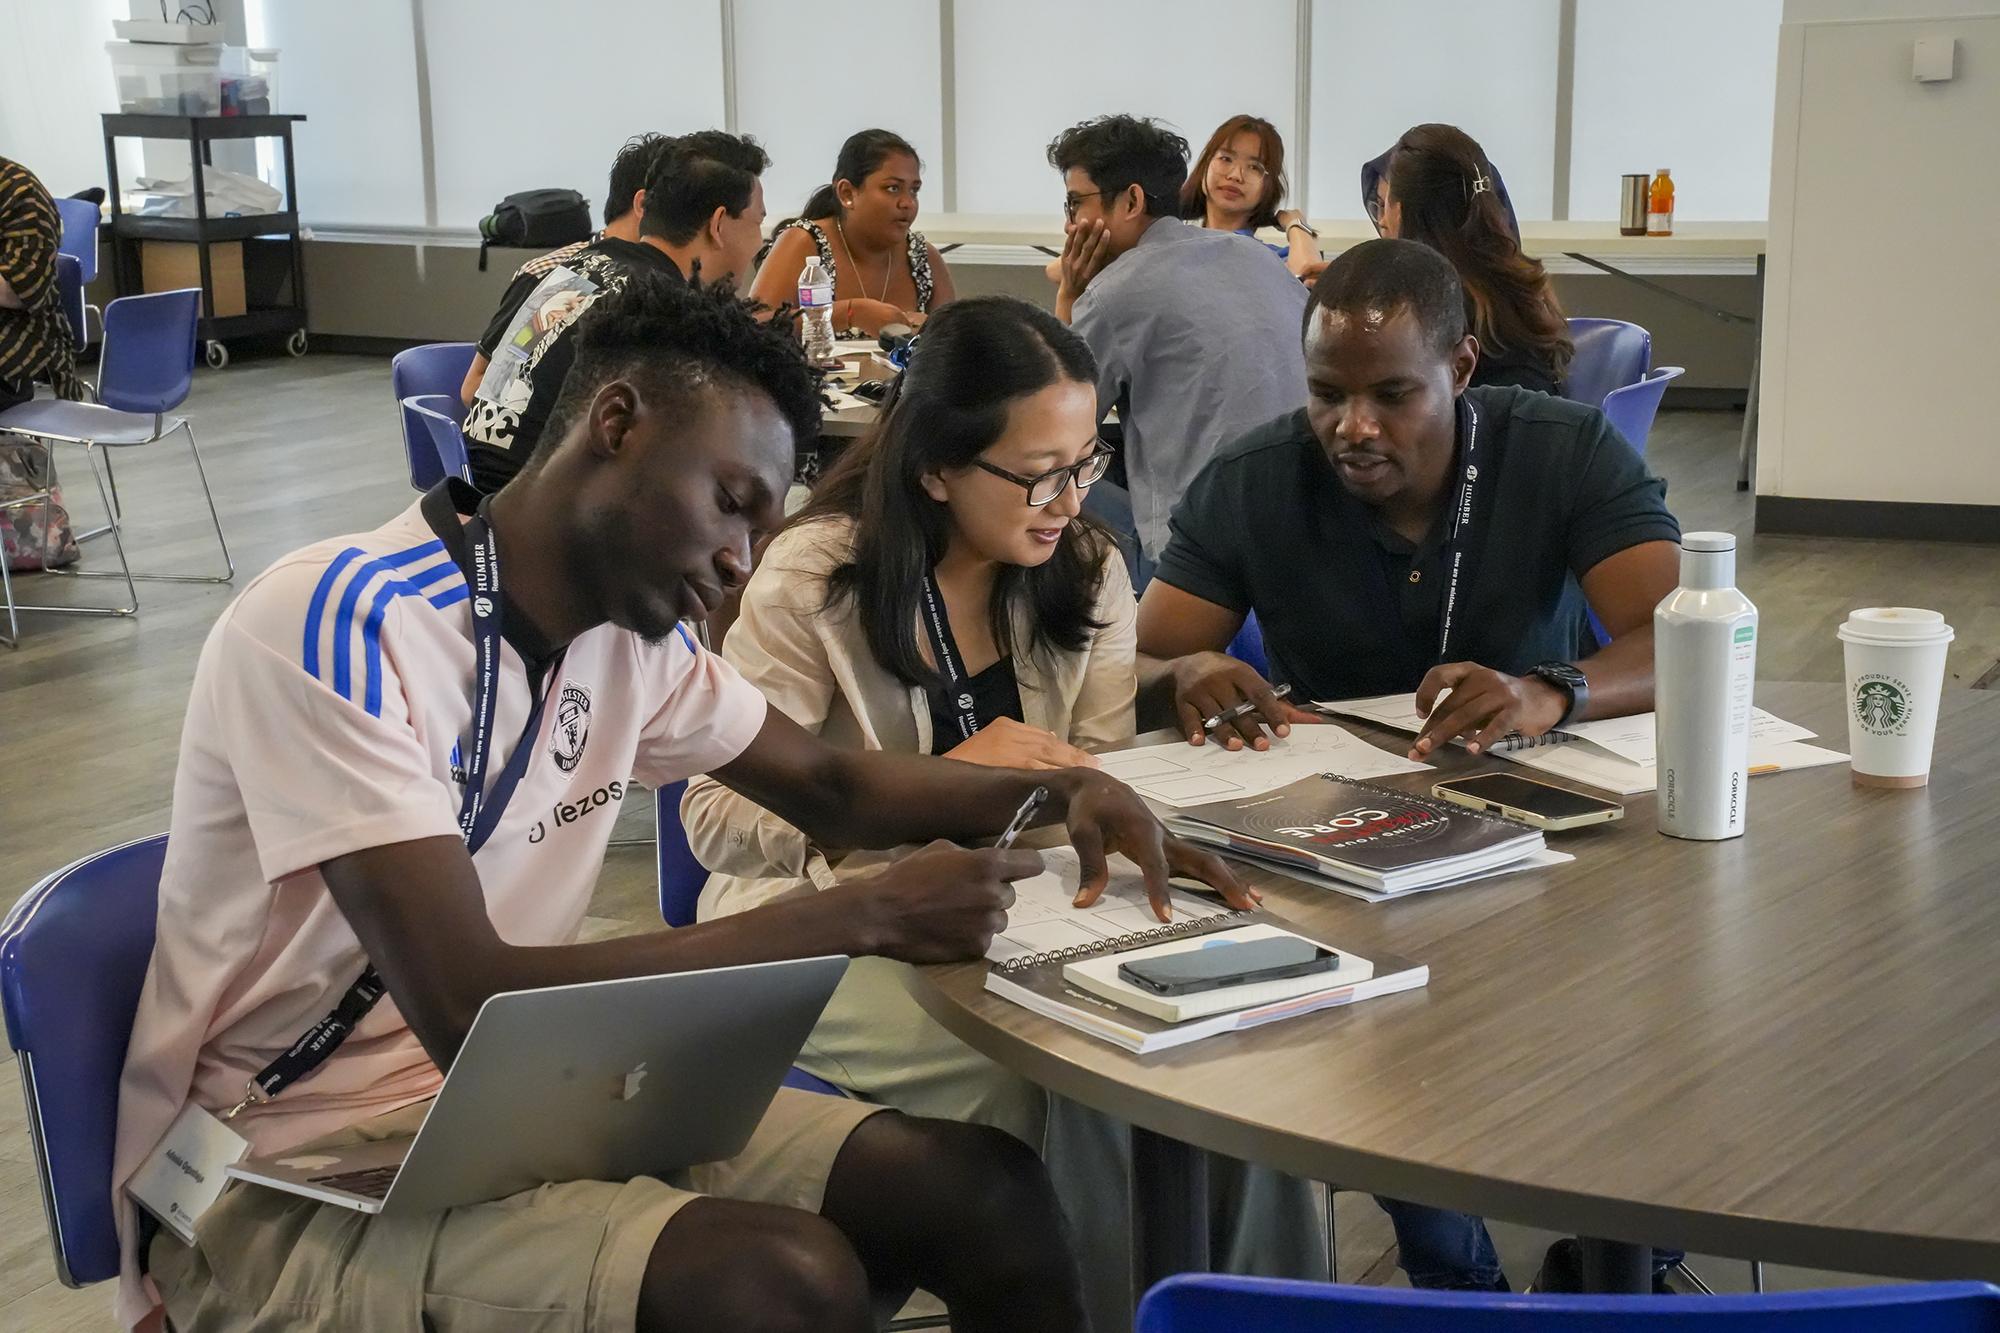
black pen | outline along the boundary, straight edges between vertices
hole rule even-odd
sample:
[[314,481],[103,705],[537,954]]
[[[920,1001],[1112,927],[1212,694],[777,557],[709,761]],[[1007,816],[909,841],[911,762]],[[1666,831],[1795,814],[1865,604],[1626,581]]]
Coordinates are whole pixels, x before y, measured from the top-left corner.
[[1009,824],[995,843],[995,850],[1005,850],[1011,848],[1018,836],[1028,825],[1036,811],[1049,794],[1046,786],[1037,786],[1027,796]]
[[[1240,704],[1206,719],[1202,725],[1205,732],[1212,731],[1219,726],[1255,711],[1259,707],[1256,702],[1247,700]],[[1292,687],[1288,684],[1281,684],[1272,691],[1274,697],[1283,698],[1290,694]]]

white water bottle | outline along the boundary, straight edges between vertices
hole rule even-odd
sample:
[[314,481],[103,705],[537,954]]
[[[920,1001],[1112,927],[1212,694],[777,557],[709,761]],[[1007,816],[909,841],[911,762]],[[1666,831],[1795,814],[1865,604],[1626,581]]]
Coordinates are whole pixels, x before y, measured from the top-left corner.
[[1680,585],[1655,610],[1657,828],[1666,835],[1695,840],[1723,840],[1744,833],[1758,616],[1755,606],[1734,586],[1736,537],[1727,531],[1686,533],[1682,539]]
[[798,302],[801,312],[801,337],[808,361],[816,366],[828,364],[834,359],[834,338],[832,322],[833,281],[816,253],[808,261],[797,280]]

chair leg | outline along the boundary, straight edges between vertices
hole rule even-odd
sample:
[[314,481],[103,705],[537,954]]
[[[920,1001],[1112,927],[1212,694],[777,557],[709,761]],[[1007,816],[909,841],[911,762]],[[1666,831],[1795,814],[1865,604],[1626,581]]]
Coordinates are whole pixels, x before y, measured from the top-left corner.
[[[219,517],[200,457],[191,424],[183,418],[179,428],[185,430],[194,463],[225,565],[225,572],[220,575],[198,575],[159,573],[133,573],[126,564],[124,574],[129,584],[132,580],[153,582],[214,584],[227,583],[233,580],[234,570],[233,559],[228,550]],[[123,516],[105,491],[104,481],[100,475],[98,484],[112,519],[109,529],[115,540],[120,540],[120,560],[124,564],[122,541],[119,537]],[[70,570],[74,577],[116,577],[111,571]],[[85,445],[88,453],[93,446]]]
[[1751,1285],[1753,1293],[1761,1294],[1765,1291],[1764,1270],[1763,1261],[1750,1261],[1750,1268]]
[[[45,538],[45,573],[70,577],[124,577],[128,593],[128,603],[121,607],[106,607],[13,603],[9,592],[9,618],[12,625],[15,611],[30,611],[56,614],[121,617],[134,615],[138,607],[136,587],[122,544],[122,535],[117,524],[113,523],[109,529],[119,558],[121,572],[50,570],[46,568],[47,543]],[[109,511],[110,501],[103,475],[96,466],[95,444],[84,442],[83,447],[102,501]],[[44,497],[45,507],[53,502]]]
[[[118,494],[111,458],[107,451],[103,461],[106,473],[109,479],[110,506],[107,512],[107,523],[73,535],[73,539],[78,545],[110,533],[114,524],[122,519]],[[53,447],[45,442],[45,449],[49,451],[52,483],[54,462]]]
[[1325,1185],[1326,1256],[1327,1255],[1329,1281],[1339,1283],[1337,1244],[1336,1215],[1336,1187],[1330,1184]]

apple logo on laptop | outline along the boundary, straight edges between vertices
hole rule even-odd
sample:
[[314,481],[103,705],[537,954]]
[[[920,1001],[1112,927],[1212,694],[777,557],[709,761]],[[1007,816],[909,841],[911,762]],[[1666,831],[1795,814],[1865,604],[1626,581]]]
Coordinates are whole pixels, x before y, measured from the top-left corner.
[[619,1099],[625,1101],[634,1100],[639,1093],[641,1085],[647,1074],[646,1062],[642,1062],[624,1076],[622,1090]]
[[341,1159],[337,1156],[317,1155],[301,1155],[276,1160],[276,1165],[288,1169],[302,1171],[314,1171],[338,1164]]

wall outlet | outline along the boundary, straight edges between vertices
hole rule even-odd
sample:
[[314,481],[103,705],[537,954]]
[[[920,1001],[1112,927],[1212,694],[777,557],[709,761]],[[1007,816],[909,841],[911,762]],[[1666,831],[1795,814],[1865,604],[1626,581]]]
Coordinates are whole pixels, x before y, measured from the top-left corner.
[[1956,39],[1948,37],[1919,39],[1914,43],[1913,78],[1919,82],[1951,81],[1955,73]]

